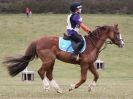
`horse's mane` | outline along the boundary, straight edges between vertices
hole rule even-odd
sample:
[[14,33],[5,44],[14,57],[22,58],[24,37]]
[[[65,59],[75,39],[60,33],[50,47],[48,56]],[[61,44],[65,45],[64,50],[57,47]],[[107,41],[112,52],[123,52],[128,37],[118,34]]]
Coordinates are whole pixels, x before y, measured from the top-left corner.
[[92,32],[94,35],[97,34],[104,32],[103,31],[111,29],[112,26],[106,25],[102,25],[104,26],[96,26],[96,30],[95,28]]
[[96,26],[96,30],[95,28],[92,32],[93,34],[101,32],[101,26]]
[[96,29],[92,31],[93,33],[98,32],[105,30],[111,26],[105,25],[103,26],[96,26]]

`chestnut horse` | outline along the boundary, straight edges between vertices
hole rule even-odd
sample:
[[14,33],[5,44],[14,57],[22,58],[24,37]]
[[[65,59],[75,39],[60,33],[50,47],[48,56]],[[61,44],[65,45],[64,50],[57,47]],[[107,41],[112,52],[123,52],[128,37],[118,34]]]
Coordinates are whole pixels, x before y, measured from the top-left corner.
[[41,67],[38,71],[38,73],[40,76],[43,82],[43,85],[45,90],[49,90],[51,86],[53,88],[58,92],[61,93],[63,92],[57,83],[53,78],[53,71],[55,60],[56,59],[69,63],[75,64],[79,64],[81,68],[81,76],[79,82],[75,83],[77,84],[72,84],[68,91],[70,91],[76,88],[77,88],[86,81],[87,77],[87,72],[89,69],[94,76],[94,78],[92,82],[88,87],[88,90],[91,91],[94,87],[99,77],[99,75],[93,63],[95,62],[99,54],[100,49],[106,40],[107,38],[111,40],[111,42],[121,48],[124,46],[124,42],[119,31],[118,26],[119,25],[110,26],[106,25],[104,26],[100,26],[98,27],[94,30],[92,35],[88,35],[84,36],[86,41],[86,48],[84,52],[80,54],[80,60],[77,61],[72,59],[71,57],[71,53],[65,52],[66,51],[61,51],[58,46],[59,38],[60,37],[43,37],[34,41],[32,41],[30,45],[28,47],[24,55],[22,56],[16,57],[18,58],[14,57],[7,58],[4,62],[7,66],[9,73],[11,76],[15,76],[27,67],[30,61],[34,59],[36,57],[40,58],[42,62],[42,66]]

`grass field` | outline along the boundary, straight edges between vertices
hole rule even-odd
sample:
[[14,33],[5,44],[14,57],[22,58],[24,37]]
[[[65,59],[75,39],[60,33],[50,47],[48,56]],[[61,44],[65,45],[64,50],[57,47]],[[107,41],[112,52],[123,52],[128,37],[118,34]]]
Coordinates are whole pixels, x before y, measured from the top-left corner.
[[124,48],[120,49],[114,45],[110,45],[100,54],[100,58],[105,62],[105,70],[98,70],[99,74],[100,74],[100,78],[94,91],[90,93],[87,91],[88,85],[92,80],[92,75],[88,72],[88,79],[80,88],[75,90],[71,92],[68,92],[69,85],[79,80],[80,74],[80,69],[78,65],[73,65],[61,62],[57,60],[55,66],[54,72],[54,76],[55,80],[59,83],[64,92],[63,94],[59,94],[52,90],[49,92],[45,92],[42,87],[42,82],[37,73],[37,71],[41,64],[40,60],[35,60],[30,63],[28,68],[35,71],[35,81],[31,82],[25,82],[21,81],[21,74],[13,78],[9,76],[7,71],[1,63],[4,57],[8,56],[12,56],[18,54],[23,54],[29,43],[33,40],[46,35],[52,35],[61,36],[65,32],[66,24],[66,19],[67,15],[57,14],[33,14],[32,18],[28,18],[22,14],[0,14],[0,99],[133,99],[133,53],[132,55],[133,47],[133,35],[132,31],[133,23],[133,15],[117,15],[107,14],[109,15],[92,14],[82,15],[85,23],[90,26],[91,30],[95,29],[95,26],[107,25],[113,25],[114,23],[118,23],[121,32],[126,44]]

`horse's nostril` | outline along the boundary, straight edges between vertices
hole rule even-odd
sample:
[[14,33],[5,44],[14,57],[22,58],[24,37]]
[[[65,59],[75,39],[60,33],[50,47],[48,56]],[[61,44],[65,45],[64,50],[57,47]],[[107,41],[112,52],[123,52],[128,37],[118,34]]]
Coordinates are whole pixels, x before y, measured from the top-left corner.
[[122,48],[124,47],[124,44],[120,44],[119,47]]

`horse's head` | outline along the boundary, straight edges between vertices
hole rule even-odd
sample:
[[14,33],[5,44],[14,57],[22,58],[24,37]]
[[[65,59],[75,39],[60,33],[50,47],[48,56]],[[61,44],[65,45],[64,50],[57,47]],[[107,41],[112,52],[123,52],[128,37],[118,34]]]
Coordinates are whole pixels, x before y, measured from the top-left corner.
[[108,35],[110,40],[116,45],[121,48],[124,47],[124,42],[118,28],[118,23],[117,25],[111,26],[109,33],[109,35]]

